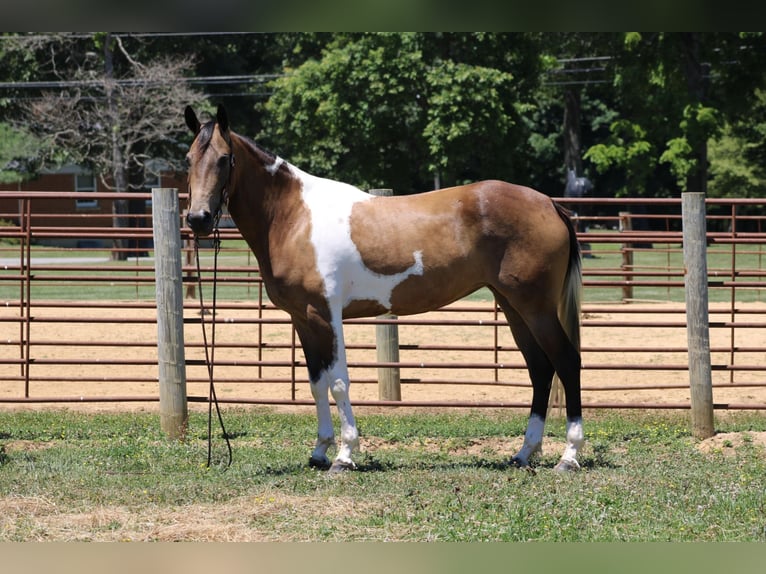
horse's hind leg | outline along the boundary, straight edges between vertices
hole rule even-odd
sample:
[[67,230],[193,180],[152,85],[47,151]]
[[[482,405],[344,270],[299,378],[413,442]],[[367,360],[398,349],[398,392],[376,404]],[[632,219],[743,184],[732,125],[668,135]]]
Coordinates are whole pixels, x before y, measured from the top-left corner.
[[505,315],[516,343],[525,360],[533,387],[533,396],[531,409],[522,447],[511,459],[514,464],[523,467],[527,467],[531,457],[542,450],[542,443],[549,396],[554,370],[553,366],[545,353],[535,340],[532,334],[520,316],[501,295],[496,293],[496,299]]
[[580,390],[580,357],[564,331],[555,312],[530,313],[526,318],[521,316],[502,295],[496,294],[497,301],[505,313],[515,340],[525,359],[533,386],[533,398],[529,421],[522,448],[513,458],[514,462],[523,466],[528,465],[529,457],[541,448],[544,427],[553,375],[557,373],[564,387],[567,413],[567,445],[556,470],[574,470],[579,468],[576,455],[584,442],[582,426]]
[[531,317],[527,317],[527,324],[541,348],[545,351],[563,385],[566,404],[567,429],[566,434],[566,447],[555,469],[560,471],[577,470],[580,466],[577,460],[577,455],[584,443],[582,420],[581,393],[580,380],[581,364],[580,353],[571,342],[563,329],[556,314],[541,314]]

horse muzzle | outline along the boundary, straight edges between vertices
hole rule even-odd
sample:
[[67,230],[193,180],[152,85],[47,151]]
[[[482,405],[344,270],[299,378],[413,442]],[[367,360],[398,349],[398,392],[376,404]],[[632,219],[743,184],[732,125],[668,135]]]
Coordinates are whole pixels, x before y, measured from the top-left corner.
[[187,223],[193,232],[195,236],[204,237],[208,235],[213,231],[215,220],[211,212],[204,210],[200,210],[196,211],[189,211],[187,214]]

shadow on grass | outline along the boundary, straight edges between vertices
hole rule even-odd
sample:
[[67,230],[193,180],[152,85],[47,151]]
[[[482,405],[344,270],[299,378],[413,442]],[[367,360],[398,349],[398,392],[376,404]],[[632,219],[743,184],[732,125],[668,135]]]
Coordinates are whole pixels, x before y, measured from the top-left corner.
[[[407,470],[434,471],[482,469],[499,472],[524,472],[533,474],[539,471],[553,471],[559,459],[545,459],[534,462],[528,467],[519,467],[507,459],[501,460],[483,458],[461,459],[439,461],[415,460],[400,461],[394,460],[380,460],[369,454],[362,461],[357,463],[357,469],[353,472],[368,473],[405,471]],[[582,470],[589,471],[604,469],[617,469],[623,466],[602,458],[587,457],[580,461]]]

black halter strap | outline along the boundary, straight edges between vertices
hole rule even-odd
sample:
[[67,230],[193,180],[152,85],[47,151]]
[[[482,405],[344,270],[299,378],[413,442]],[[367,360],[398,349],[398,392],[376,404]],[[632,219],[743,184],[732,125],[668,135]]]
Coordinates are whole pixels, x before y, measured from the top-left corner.
[[222,216],[224,205],[228,205],[229,193],[229,186],[235,163],[235,157],[233,153],[229,153],[229,170],[226,181],[221,190],[221,196],[216,213],[214,215],[214,229],[217,234],[220,219]]

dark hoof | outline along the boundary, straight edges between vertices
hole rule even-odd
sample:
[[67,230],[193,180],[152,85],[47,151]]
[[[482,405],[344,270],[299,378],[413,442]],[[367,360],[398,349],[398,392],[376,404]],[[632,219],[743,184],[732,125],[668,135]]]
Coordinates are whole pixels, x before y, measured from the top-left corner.
[[512,457],[509,464],[512,468],[516,468],[524,470],[532,474],[537,474],[533,467],[529,465],[529,463],[522,460],[516,457]]
[[312,456],[309,460],[309,467],[314,468],[321,470],[328,470],[331,466],[329,460],[326,458],[318,458]]
[[554,468],[555,472],[566,473],[575,472],[580,470],[580,464],[573,460],[560,460],[558,464]]
[[339,461],[335,460],[332,464],[329,469],[328,473],[331,475],[340,474],[349,471],[356,470],[356,466],[353,462],[349,462]]

